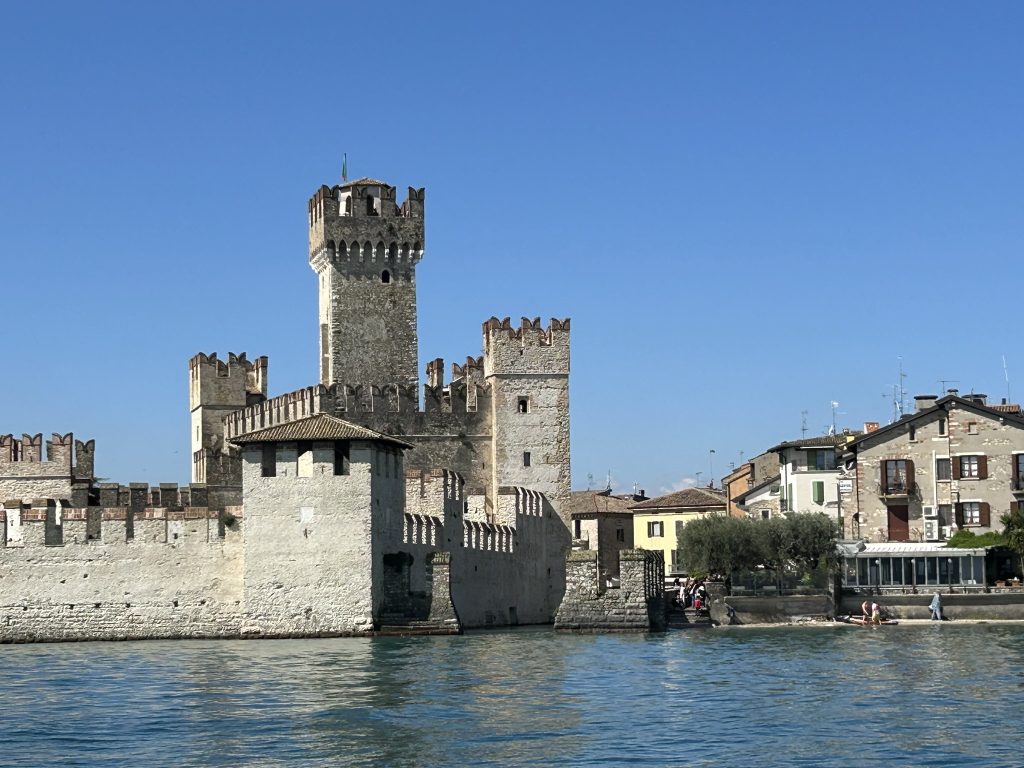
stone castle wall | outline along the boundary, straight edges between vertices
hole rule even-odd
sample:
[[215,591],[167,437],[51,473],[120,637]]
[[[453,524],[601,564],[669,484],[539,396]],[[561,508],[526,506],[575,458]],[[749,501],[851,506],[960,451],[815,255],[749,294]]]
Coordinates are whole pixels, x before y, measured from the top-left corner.
[[66,508],[55,518],[56,504],[43,502],[32,507],[0,510],[5,543],[14,528],[21,528],[15,543],[0,548],[0,642],[219,637],[238,636],[241,624],[243,546],[239,521],[225,529],[217,513],[195,508],[177,512],[149,508],[135,523],[134,538],[127,538],[127,509],[95,509],[100,517],[97,535],[91,539],[87,533],[89,510]]

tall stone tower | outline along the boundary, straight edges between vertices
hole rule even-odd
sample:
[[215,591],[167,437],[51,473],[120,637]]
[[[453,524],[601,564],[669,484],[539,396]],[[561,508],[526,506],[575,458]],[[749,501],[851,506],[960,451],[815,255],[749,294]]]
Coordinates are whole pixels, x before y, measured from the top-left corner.
[[333,187],[322,186],[309,201],[309,261],[319,280],[320,383],[371,386],[391,383],[418,390],[417,316],[415,270],[424,248],[424,189],[409,188],[407,200],[399,207],[396,203],[396,188],[377,180],[364,178]]

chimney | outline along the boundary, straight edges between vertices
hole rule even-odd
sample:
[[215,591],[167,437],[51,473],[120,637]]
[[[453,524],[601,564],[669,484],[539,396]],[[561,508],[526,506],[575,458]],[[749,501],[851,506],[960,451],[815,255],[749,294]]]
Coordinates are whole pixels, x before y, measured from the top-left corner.
[[915,405],[915,410],[919,413],[933,407],[937,401],[938,397],[934,395],[918,395],[914,397]]
[[977,405],[985,406],[987,403],[987,394],[982,394],[971,393],[966,398]]
[[959,390],[956,388],[950,388],[948,389],[947,390],[947,395],[954,396],[959,396]]
[[435,360],[428,362],[426,371],[428,382],[428,386],[433,387],[439,387],[444,385],[444,367],[443,358],[436,358]]
[[864,433],[868,434],[878,430],[880,426],[879,422],[864,422]]

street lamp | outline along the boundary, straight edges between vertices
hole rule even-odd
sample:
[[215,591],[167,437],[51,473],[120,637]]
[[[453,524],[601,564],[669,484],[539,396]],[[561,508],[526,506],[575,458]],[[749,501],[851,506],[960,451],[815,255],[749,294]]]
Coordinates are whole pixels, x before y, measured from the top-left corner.
[[709,449],[709,479],[710,487],[714,487],[713,457],[715,453],[715,449]]

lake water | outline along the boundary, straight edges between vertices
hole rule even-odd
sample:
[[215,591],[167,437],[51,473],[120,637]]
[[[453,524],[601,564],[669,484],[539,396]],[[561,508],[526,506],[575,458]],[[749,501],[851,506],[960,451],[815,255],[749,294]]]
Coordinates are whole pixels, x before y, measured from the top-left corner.
[[442,766],[511,765],[561,766],[802,765],[951,765],[1018,766],[1024,764],[1024,627],[992,625],[960,626],[937,626],[738,629],[679,632],[652,636],[571,636],[544,629],[470,634],[462,637],[213,642],[148,642],[0,646],[0,764],[7,766]]

